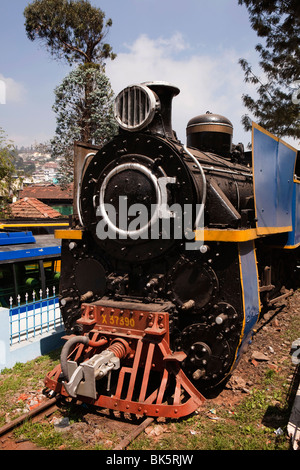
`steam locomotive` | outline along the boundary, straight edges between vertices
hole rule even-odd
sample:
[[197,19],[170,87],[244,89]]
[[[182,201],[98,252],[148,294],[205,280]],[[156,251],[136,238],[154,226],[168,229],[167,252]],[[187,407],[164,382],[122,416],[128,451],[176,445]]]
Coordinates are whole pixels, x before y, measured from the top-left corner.
[[225,381],[239,361],[264,308],[289,294],[296,274],[300,229],[299,215],[300,193],[297,175],[297,151],[253,122],[252,151],[246,152],[242,144],[233,145],[233,124],[224,116],[208,113],[192,118],[187,125],[187,144],[182,145],[172,127],[172,100],[179,92],[179,88],[164,82],[148,82],[124,88],[115,99],[115,117],[119,126],[119,134],[101,148],[81,143],[75,144],[74,212],[71,230],[57,230],[56,236],[62,239],[62,260],[60,286],[60,304],[66,330],[66,341],[61,354],[61,364],[47,375],[45,382],[49,389],[100,407],[143,415],[177,417],[187,415],[200,406],[206,393]]

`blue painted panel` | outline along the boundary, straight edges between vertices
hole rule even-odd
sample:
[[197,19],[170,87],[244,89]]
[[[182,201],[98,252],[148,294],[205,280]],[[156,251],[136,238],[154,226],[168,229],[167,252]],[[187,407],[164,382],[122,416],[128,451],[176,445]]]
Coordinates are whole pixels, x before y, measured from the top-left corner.
[[59,302],[58,298],[50,298],[46,300],[42,299],[40,300],[38,299],[34,302],[32,302],[15,307],[10,308],[9,313],[12,316],[20,314],[26,312],[33,312],[38,309],[41,309],[45,307],[54,305],[59,306]]
[[292,246],[296,246],[300,244],[300,183],[295,183],[294,181],[293,186],[293,194],[292,213],[292,217],[293,231],[288,234],[288,239],[286,245],[287,246],[291,247]]
[[36,242],[35,238],[32,234],[32,232],[0,232],[0,246],[8,245],[23,244],[30,243],[34,243]]
[[28,258],[41,257],[47,257],[47,255],[60,255],[61,253],[61,247],[59,246],[52,246],[54,247],[34,248],[26,250],[21,250],[4,252],[0,252],[0,261],[12,260],[16,260],[16,261]]
[[254,185],[255,199],[257,222],[257,227],[262,232],[268,233],[268,228],[274,228],[275,234],[277,229],[292,227],[292,212],[293,180],[294,170],[296,155],[296,151],[257,125],[253,123],[253,163]]
[[284,227],[292,225],[292,211],[293,189],[294,184],[293,182],[296,154],[297,151],[286,145],[281,141],[278,142],[277,165],[277,210],[276,217],[277,227]]
[[257,270],[255,250],[253,241],[248,241],[250,242],[239,243],[239,253],[240,261],[241,279],[243,290],[243,297],[245,321],[244,330],[244,340],[248,336],[256,323],[260,312],[259,290]]
[[257,128],[253,128],[253,162],[255,198],[256,207],[257,225],[259,227],[272,227],[276,225],[276,212],[274,207],[276,183],[276,176],[277,142],[262,132]]

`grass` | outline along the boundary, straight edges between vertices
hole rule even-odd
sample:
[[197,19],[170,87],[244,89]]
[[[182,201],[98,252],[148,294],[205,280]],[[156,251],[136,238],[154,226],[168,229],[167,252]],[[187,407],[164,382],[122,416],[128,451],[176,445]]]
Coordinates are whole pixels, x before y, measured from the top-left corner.
[[24,413],[26,407],[26,402],[19,398],[28,390],[35,391],[43,388],[43,381],[46,373],[54,367],[59,361],[59,357],[60,351],[56,351],[48,355],[39,357],[35,360],[24,363],[18,363],[11,369],[3,369],[0,375],[0,426],[4,426],[8,414],[12,420]]
[[[289,412],[284,395],[279,399],[276,393],[271,393],[261,390],[253,390],[232,412],[221,406],[215,410],[215,415],[211,414],[208,408],[204,409],[203,413],[184,419],[180,422],[168,424],[169,430],[157,439],[141,435],[130,445],[130,450],[166,450],[170,449],[183,450],[289,450],[290,444],[286,434],[286,428]],[[282,434],[277,435],[275,431],[282,425]]]
[[[277,370],[267,366],[263,375],[257,381],[254,388],[234,408],[223,405],[219,405],[212,414],[210,410],[212,403],[204,404],[203,411],[176,423],[168,423],[166,432],[158,437],[141,435],[131,444],[130,449],[135,450],[164,450],[168,449],[187,450],[290,450],[291,446],[287,433],[287,426],[291,410],[292,402],[290,402],[291,388],[291,376],[296,368],[292,365],[290,356],[285,357],[284,353],[280,363],[281,367]],[[287,328],[283,328],[279,340],[286,345],[291,345],[293,341],[299,337],[300,327],[300,316],[297,310],[294,315],[290,315],[290,321]]]
[[[129,450],[285,450],[290,450],[290,442],[286,430],[291,410],[289,399],[291,383],[291,375],[295,369],[287,352],[282,357],[278,371],[265,364],[264,374],[259,376],[250,392],[244,395],[237,405],[220,404],[216,405],[214,401],[207,401],[199,413],[176,421],[170,421],[160,424],[163,428],[162,434],[153,436],[144,432],[129,445]],[[3,370],[0,375],[0,426],[4,425],[8,418],[13,419],[24,412],[25,404],[17,398],[23,393],[43,388],[43,381],[46,373],[58,363],[60,351],[56,351],[52,354],[40,357],[25,364],[16,364],[14,368]],[[41,423],[28,422],[16,429],[15,434],[18,439],[28,439],[41,448],[46,449],[82,450],[87,449],[104,450],[111,449],[119,436],[110,434],[104,437],[110,441],[110,445],[100,440],[96,443],[84,441],[80,436],[55,430],[53,423],[46,420]],[[300,326],[300,315],[292,315],[287,328],[283,328],[279,340],[286,345],[285,349],[299,336]],[[70,407],[59,412],[68,417],[71,423],[79,424],[84,417]],[[159,425],[154,421],[152,428]]]
[[15,438],[20,440],[24,439],[29,440],[34,443],[38,447],[46,450],[84,450],[84,446],[81,440],[75,438],[71,436],[67,436],[63,433],[56,431],[53,424],[44,422],[42,423],[33,423],[32,421],[28,421],[23,425],[15,430],[14,434]]

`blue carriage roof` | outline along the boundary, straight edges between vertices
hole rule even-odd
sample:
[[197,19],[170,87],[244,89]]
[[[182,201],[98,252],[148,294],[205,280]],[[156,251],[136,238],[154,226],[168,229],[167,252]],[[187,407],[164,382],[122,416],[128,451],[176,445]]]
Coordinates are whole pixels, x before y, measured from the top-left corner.
[[6,262],[19,261],[28,258],[32,259],[35,258],[42,258],[56,256],[54,255],[60,256],[61,252],[61,245],[60,240],[55,239],[54,235],[41,235],[33,236],[31,232],[7,232],[3,233],[0,233],[0,263]]
[[35,237],[33,236],[31,231],[27,232],[0,232],[0,246],[9,245],[21,244],[34,243],[36,242]]

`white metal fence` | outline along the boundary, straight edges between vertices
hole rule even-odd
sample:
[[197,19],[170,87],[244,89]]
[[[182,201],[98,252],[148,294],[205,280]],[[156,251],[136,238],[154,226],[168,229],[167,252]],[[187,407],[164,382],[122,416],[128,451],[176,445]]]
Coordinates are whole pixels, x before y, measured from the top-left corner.
[[59,304],[58,297],[55,291],[55,287],[51,288],[52,292],[47,288],[44,296],[41,289],[38,293],[33,291],[30,295],[26,293],[23,299],[18,295],[17,299],[10,298],[9,318],[10,340],[10,345],[22,342],[55,329],[63,324]]

